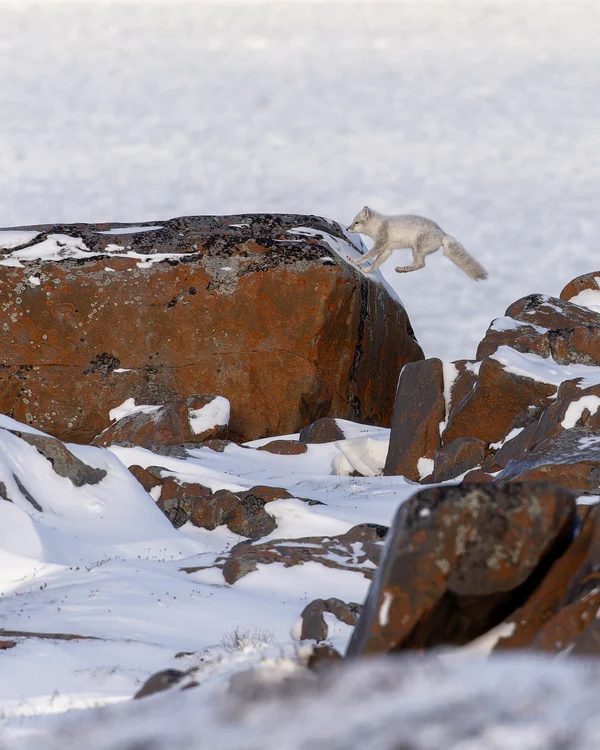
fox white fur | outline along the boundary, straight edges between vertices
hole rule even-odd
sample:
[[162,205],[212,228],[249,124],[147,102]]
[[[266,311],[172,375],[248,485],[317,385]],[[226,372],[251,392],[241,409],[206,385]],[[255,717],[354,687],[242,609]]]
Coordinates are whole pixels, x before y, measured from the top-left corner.
[[373,248],[356,261],[356,265],[361,267],[371,262],[370,267],[364,269],[365,273],[370,273],[380,266],[395,249],[412,249],[413,261],[411,265],[395,267],[396,272],[403,273],[417,270],[424,267],[426,257],[442,247],[445,255],[464,272],[474,280],[481,280],[487,278],[487,272],[464,248],[455,238],[447,234],[432,220],[416,215],[402,215],[390,216],[379,213],[365,206],[348,227],[348,231],[364,234],[375,241]]

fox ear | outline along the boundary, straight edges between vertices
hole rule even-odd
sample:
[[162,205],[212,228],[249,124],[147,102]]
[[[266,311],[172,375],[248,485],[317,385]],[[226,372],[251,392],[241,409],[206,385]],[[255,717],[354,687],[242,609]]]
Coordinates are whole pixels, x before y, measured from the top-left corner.
[[369,207],[366,206],[362,209],[361,216],[362,216],[366,219],[368,219],[371,215],[371,209],[370,211]]

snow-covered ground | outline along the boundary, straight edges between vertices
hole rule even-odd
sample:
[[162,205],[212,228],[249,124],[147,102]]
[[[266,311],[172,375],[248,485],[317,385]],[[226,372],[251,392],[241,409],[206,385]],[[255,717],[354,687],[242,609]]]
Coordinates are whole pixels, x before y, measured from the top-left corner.
[[[41,434],[5,416],[0,416],[0,608],[1,640],[19,630],[16,647],[0,651],[0,745],[46,727],[56,713],[130,699],[152,673],[162,669],[202,667],[202,682],[211,675],[221,684],[230,673],[270,655],[296,653],[299,616],[306,605],[315,598],[338,597],[346,601],[363,602],[370,581],[357,571],[327,568],[315,562],[288,568],[280,564],[262,565],[230,587],[216,568],[186,574],[181,567],[211,566],[217,556],[244,539],[222,526],[210,532],[187,524],[177,531],[127,470],[126,465],[161,465],[182,481],[200,483],[213,489],[245,490],[256,485],[283,486],[299,498],[319,499],[324,505],[310,505],[299,499],[274,500],[266,507],[277,523],[277,529],[261,541],[342,534],[359,522],[389,524],[397,506],[416,489],[400,477],[348,477],[356,460],[381,471],[390,431],[341,421],[348,439],[329,444],[310,446],[306,455],[282,456],[231,444],[222,454],[206,448],[194,450],[186,460],[159,456],[141,448],[99,448],[69,444],[68,449],[89,467],[106,472],[102,480],[77,486],[66,476],[59,476],[48,459],[13,432]],[[247,649],[233,653],[222,645],[237,629],[251,636]],[[335,646],[344,651],[351,630],[339,622],[329,633]],[[38,638],[38,634],[84,635],[84,639]],[[258,440],[250,446],[255,449],[266,441]]]
[[400,276],[393,271],[403,253],[395,253],[383,268],[404,301],[427,355],[449,359],[472,355],[489,322],[516,298],[532,292],[556,293],[576,274],[598,269],[600,158],[598,127],[600,120],[600,4],[592,0],[566,3],[553,0],[325,3],[237,3],[0,0],[0,88],[2,104],[0,131],[0,226],[62,221],[143,221],[188,214],[273,211],[317,213],[348,223],[365,202],[384,212],[415,212],[431,216],[466,246],[490,271],[490,280],[475,285],[438,252],[419,273]]
[[[405,303],[426,355],[450,359],[471,355],[490,321],[517,297],[533,292],[557,293],[576,274],[600,269],[596,254],[599,233],[600,3],[581,1],[348,3],[160,2],[133,0],[0,0],[0,227],[64,221],[158,221],[177,215],[274,211],[322,214],[347,224],[365,203],[385,212],[415,212],[433,217],[491,271],[488,282],[475,284],[438,253],[420,273],[399,276],[393,270],[402,255],[397,252],[382,269]],[[16,647],[0,651],[0,744],[39,747],[40,733],[62,722],[64,710],[117,703],[106,716],[74,710],[88,723],[58,735],[54,747],[113,748],[130,733],[140,741],[166,730],[165,747],[186,747],[190,734],[207,747],[240,747],[240,736],[268,748],[332,747],[328,722],[348,721],[345,747],[384,748],[372,726],[400,727],[389,747],[484,749],[598,748],[597,673],[576,664],[497,662],[486,667],[459,662],[357,672],[322,699],[260,709],[269,731],[250,711],[238,727],[212,710],[213,695],[237,669],[269,659],[282,663],[299,648],[292,635],[303,607],[318,596],[361,602],[369,583],[360,573],[318,566],[264,565],[229,587],[215,568],[187,575],[179,568],[207,565],[241,539],[222,526],[210,532],[187,525],[176,531],[122,465],[163,465],[179,477],[213,488],[246,489],[259,484],[285,487],[298,497],[318,499],[326,505],[309,505],[298,499],[276,500],[267,507],[279,524],[271,539],[340,534],[362,521],[386,524],[415,487],[399,477],[344,477],[354,466],[375,474],[385,454],[386,430],[346,427],[350,440],[311,447],[305,456],[281,456],[231,445],[222,454],[202,448],[184,462],[135,449],[69,446],[78,458],[108,474],[99,483],[77,487],[51,470],[48,460],[13,434],[0,429],[0,490],[13,502],[0,501],[0,621],[4,630],[87,636],[76,640],[18,637]],[[195,669],[200,689],[132,704],[127,701],[152,672],[166,668]],[[573,373],[561,367],[550,372],[531,355],[504,363],[553,382]],[[376,687],[390,691],[374,712],[364,700]],[[231,649],[231,634],[240,626],[250,634],[242,649]],[[342,650],[349,630],[339,627],[332,639]],[[0,416],[0,428],[32,431]],[[38,512],[20,486],[43,506]]]

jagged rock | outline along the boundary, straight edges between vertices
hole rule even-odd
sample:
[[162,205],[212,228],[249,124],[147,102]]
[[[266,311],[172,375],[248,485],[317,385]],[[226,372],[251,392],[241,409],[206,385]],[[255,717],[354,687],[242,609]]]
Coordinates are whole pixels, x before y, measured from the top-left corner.
[[[317,562],[327,567],[360,572],[367,578],[372,577],[381,555],[382,541],[386,531],[385,527],[371,524],[360,524],[342,535],[326,537],[310,537],[291,540],[275,540],[259,544],[243,542],[232,548],[227,555],[218,557],[215,566],[221,569],[226,583],[233,584],[241,578],[257,569],[258,564],[266,564],[279,563],[289,567],[307,562]],[[191,573],[205,569],[205,566],[182,568],[186,572]]]
[[450,392],[446,409],[449,415],[473,389],[477,380],[477,373],[481,364],[473,359],[459,359],[451,363],[456,368],[456,373],[450,386]]
[[305,607],[301,614],[302,622],[300,640],[314,640],[318,642],[326,640],[328,636],[328,626],[324,617],[325,612],[332,614],[341,622],[354,627],[356,623],[361,610],[361,605],[353,602],[347,603],[337,598],[330,598],[326,600],[322,599],[313,600]]
[[187,673],[174,669],[167,669],[154,674],[150,677],[133,697],[135,699],[139,699],[168,689],[174,685],[180,683],[187,675]]
[[[88,443],[110,424],[109,411],[132,397],[137,404],[164,404],[194,393],[218,393],[231,401],[230,437],[239,442],[296,432],[314,420],[333,415],[369,424],[389,425],[398,375],[404,363],[423,358],[403,307],[376,275],[366,276],[344,258],[354,251],[339,224],[315,216],[254,214],[223,217],[197,216],[144,224],[133,233],[130,225],[100,224],[43,225],[26,228],[40,233],[22,246],[0,250],[0,257],[14,265],[0,265],[0,303],[4,311],[0,384],[0,411],[65,440]],[[35,248],[42,243],[41,258],[35,259]]]
[[[564,554],[556,560],[537,588],[532,593],[524,604],[507,618],[506,624],[512,627],[512,632],[508,637],[500,638],[494,648],[502,650],[530,647],[540,631],[560,609],[573,579],[587,557],[590,546],[600,515],[600,506],[578,506],[577,511],[582,526]],[[538,645],[543,645],[552,650],[552,639],[541,639]]]
[[389,534],[385,550],[348,648],[347,656],[450,644],[461,645],[488,631],[524,602],[548,568],[563,552],[569,541],[575,517],[574,495],[560,486],[548,484],[513,484],[501,489],[489,484],[463,485],[424,489],[400,506]]
[[91,467],[78,458],[59,440],[50,436],[12,430],[10,432],[36,448],[50,462],[55,473],[70,480],[75,487],[97,484],[106,476],[106,470]]
[[343,657],[333,647],[326,643],[317,643],[314,647],[312,652],[308,658],[307,667],[311,670],[317,672],[328,669],[332,666],[339,666],[343,661]]
[[307,452],[307,446],[304,442],[292,440],[275,440],[257,448],[261,450],[280,455],[300,455]]
[[162,487],[163,482],[159,472],[158,476],[154,473],[137,465],[132,465],[128,467],[130,471],[147,492],[149,492],[157,486]]
[[475,437],[488,444],[501,441],[507,434],[517,416],[523,413],[539,414],[540,409],[548,405],[550,397],[556,392],[556,386],[510,372],[495,357],[487,357],[481,364],[475,388],[450,414],[447,426],[442,435],[443,446],[447,446],[455,440],[462,437]]
[[467,484],[471,483],[480,484],[490,483],[493,481],[493,477],[488,473],[480,469],[475,469],[466,473],[462,480],[462,484]]
[[552,297],[545,295],[533,294],[516,301],[507,308],[505,315],[516,320],[530,325],[534,325],[549,330],[591,326],[596,327],[600,325],[600,317],[597,313],[562,299]]
[[596,493],[600,488],[600,435],[592,435],[583,428],[574,428],[560,432],[545,440],[519,458],[511,459],[506,466],[494,479],[495,484],[503,485],[508,482],[553,481],[580,493]]
[[384,469],[384,475],[402,475],[413,481],[418,481],[423,477],[418,464],[420,459],[433,459],[435,452],[440,444],[440,424],[445,418],[444,384],[442,362],[434,358],[408,364],[403,369],[399,379],[395,405],[392,417],[389,448]]
[[299,436],[299,442],[306,444],[320,444],[332,442],[345,439],[345,434],[335,419],[329,418],[322,418],[301,429]]
[[592,310],[592,311],[600,313],[600,295],[597,294],[600,289],[598,282],[600,278],[600,272],[592,272],[577,277],[568,283],[563,289],[560,294],[560,299]]
[[132,444],[147,447],[152,445],[165,446],[179,446],[184,443],[195,444],[212,439],[221,439],[226,437],[230,411],[228,401],[221,397],[202,395],[192,395],[163,405],[151,412],[138,411],[127,415],[116,421],[93,440],[94,445],[105,447],[117,441],[127,441]]
[[456,440],[449,445],[436,451],[434,455],[434,470],[433,481],[438,482],[447,481],[463,474],[469,470],[482,465],[486,456],[486,443],[476,438],[464,437]]

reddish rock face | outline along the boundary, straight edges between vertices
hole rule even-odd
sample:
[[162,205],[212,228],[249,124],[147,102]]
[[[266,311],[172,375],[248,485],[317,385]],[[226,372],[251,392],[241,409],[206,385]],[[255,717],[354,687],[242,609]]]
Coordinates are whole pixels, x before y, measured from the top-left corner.
[[473,360],[458,360],[453,363],[458,372],[451,386],[449,402],[447,406],[447,411],[449,415],[463,400],[467,396],[471,393],[475,386],[477,380],[477,376],[474,367],[477,368],[481,365]]
[[[226,437],[228,420],[228,406],[226,417],[222,419],[216,418],[211,419],[206,407],[211,408],[215,403],[215,396],[194,395],[187,398],[177,400],[163,406],[152,412],[137,412],[126,416],[118,420],[93,440],[93,444],[102,447],[108,446],[118,441],[127,441],[145,447],[156,445],[178,445],[184,443],[199,443],[212,439],[221,439]],[[206,422],[206,419],[202,420],[202,412],[208,412],[208,426],[199,427],[199,431],[193,428],[195,423]],[[226,400],[220,399],[226,404]]]
[[594,436],[580,428],[574,428],[556,434],[541,443],[521,457],[510,460],[502,471],[495,476],[494,483],[501,485],[514,481],[525,482],[549,481],[558,483],[580,493],[597,493],[600,489],[600,435]]
[[464,437],[456,440],[448,446],[435,452],[434,463],[434,482],[443,482],[454,478],[477,466],[481,466],[485,459],[486,453],[486,444],[476,438]]
[[598,281],[600,278],[600,271],[585,274],[575,278],[566,285],[560,294],[560,299],[576,304],[581,305],[586,298],[590,301],[596,301],[589,295],[584,295],[578,298],[578,295],[585,291],[598,292],[600,288]]
[[465,485],[425,489],[403,504],[398,511],[379,566],[348,649],[348,656],[449,644],[460,645],[482,634],[503,620],[508,612],[520,605],[537,585],[540,575],[565,549],[573,526],[575,515],[574,495],[561,487],[549,484],[515,484],[500,490],[492,485]]
[[[389,425],[398,375],[404,363],[423,358],[405,311],[384,285],[361,273],[332,250],[329,243],[344,250],[346,239],[338,224],[314,217],[253,215],[230,217],[191,217],[159,222],[163,229],[120,235],[114,225],[65,225],[30,227],[41,232],[32,244],[48,241],[65,257],[58,260],[18,261],[19,249],[0,251],[4,262],[21,263],[19,268],[0,264],[0,302],[4,311],[0,368],[0,411],[68,441],[88,442],[109,425],[109,411],[131,397],[141,404],[162,404],[196,393],[214,393],[228,398],[231,404],[230,436],[240,441],[297,431],[319,417],[336,416],[371,424]],[[78,239],[82,251],[58,245],[55,235]],[[142,257],[114,257],[106,247],[115,244]],[[310,227],[309,236],[293,232],[299,226]]]
[[472,392],[451,412],[448,424],[442,436],[443,444],[447,446],[459,437],[474,437],[488,444],[501,441],[508,432],[518,415],[532,411],[539,413],[540,408],[547,406],[550,397],[557,391],[555,386],[509,372],[495,358],[486,358],[481,364],[476,385]]
[[300,441],[290,440],[274,440],[256,449],[280,455],[300,455],[306,453],[308,449],[306,444]]
[[[525,604],[513,613],[506,622],[515,626],[512,635],[499,640],[495,648],[502,650],[529,647],[540,631],[559,610],[565,598],[568,588],[587,556],[599,514],[600,507],[579,506],[577,510],[582,524],[581,529],[563,556],[554,563],[538,587],[531,595]],[[551,639],[541,638],[540,645],[551,645]]]
[[600,315],[592,311],[562,299],[537,294],[533,294],[516,301],[507,308],[505,315],[518,321],[531,325],[539,326],[546,329],[559,329],[590,326],[595,327],[600,326]]
[[384,475],[402,475],[414,481],[419,481],[420,477],[418,462],[421,457],[432,459],[440,443],[440,424],[445,418],[444,381],[441,361],[435,358],[409,364],[404,367],[400,376],[391,425],[390,442],[384,471]]

